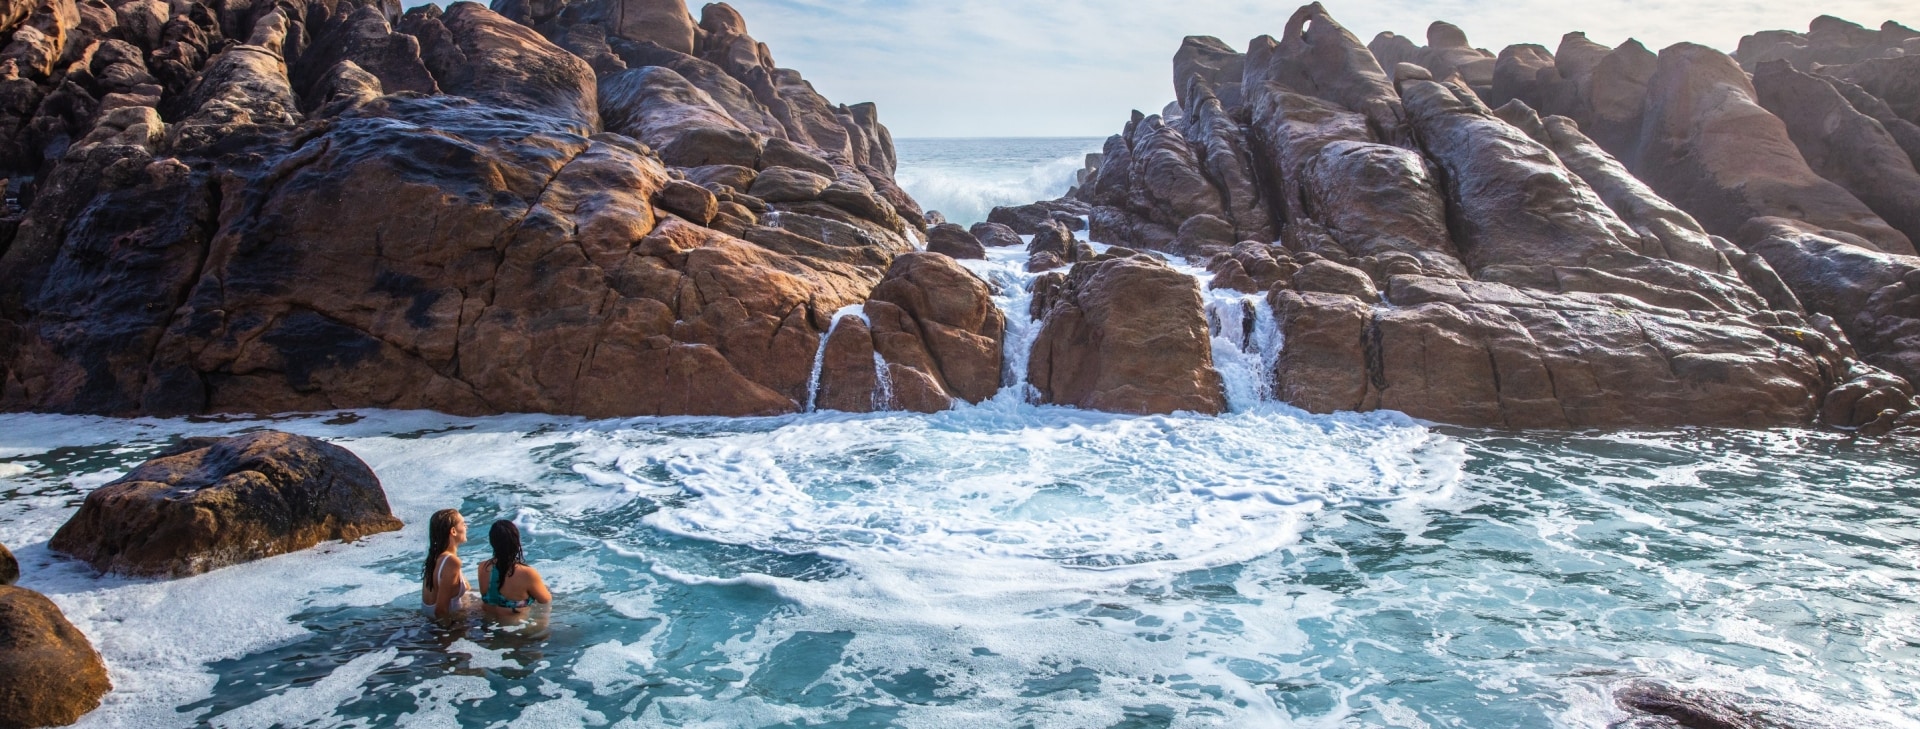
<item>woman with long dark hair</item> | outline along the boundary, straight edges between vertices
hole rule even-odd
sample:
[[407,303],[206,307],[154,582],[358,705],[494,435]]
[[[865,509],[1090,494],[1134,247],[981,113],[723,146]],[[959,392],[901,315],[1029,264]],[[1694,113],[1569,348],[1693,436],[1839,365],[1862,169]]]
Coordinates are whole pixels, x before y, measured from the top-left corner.
[[423,566],[422,589],[423,608],[433,617],[444,620],[453,616],[461,608],[461,599],[468,589],[456,549],[467,540],[467,528],[465,520],[456,509],[442,509],[431,516],[429,527],[429,549]]
[[488,534],[494,557],[480,564],[478,570],[479,581],[485,587],[482,596],[483,612],[488,618],[514,623],[528,615],[533,604],[551,604],[552,597],[539,572],[525,563],[520,531],[512,521],[498,520],[492,524]]

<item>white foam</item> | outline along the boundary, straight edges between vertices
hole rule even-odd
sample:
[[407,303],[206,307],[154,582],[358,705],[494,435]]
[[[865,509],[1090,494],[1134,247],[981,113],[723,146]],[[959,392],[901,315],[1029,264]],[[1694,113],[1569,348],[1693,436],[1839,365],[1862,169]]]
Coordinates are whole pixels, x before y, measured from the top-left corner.
[[456,729],[460,728],[458,703],[480,701],[495,695],[487,680],[478,676],[450,675],[425,680],[407,688],[408,693],[416,698],[416,711],[402,714],[395,724],[403,729]]
[[[987,169],[905,164],[897,171],[896,180],[925,210],[939,210],[949,221],[965,227],[985,220],[993,207],[1023,205],[1039,200],[1051,200],[1065,194],[1074,184],[1077,172],[1084,167],[1085,153],[1064,156],[1044,164],[1023,168]],[[1089,151],[1098,151],[1097,141]]]
[[268,729],[275,726],[296,726],[325,719],[338,707],[363,696],[365,682],[397,657],[397,648],[388,649],[359,656],[340,666],[326,677],[310,686],[293,688],[211,718],[210,724],[218,729]]

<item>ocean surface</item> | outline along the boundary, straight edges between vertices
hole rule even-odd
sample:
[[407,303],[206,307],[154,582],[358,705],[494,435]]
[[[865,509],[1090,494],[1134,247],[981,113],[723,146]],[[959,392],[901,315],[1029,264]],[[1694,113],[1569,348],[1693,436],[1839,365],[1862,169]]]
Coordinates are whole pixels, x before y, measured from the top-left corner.
[[[1851,729],[1920,726],[1920,455],[1913,443],[1811,431],[1498,432],[1427,425],[1393,413],[1310,415],[1276,402],[1258,376],[1285,348],[1260,297],[1208,292],[1216,362],[1229,386],[1229,415],[1130,417],[1031,405],[1022,373],[1037,326],[1026,317],[1024,250],[1000,249],[970,267],[995,285],[1009,318],[1009,375],[995,399],[938,414],[817,412],[775,418],[586,420],[548,416],[458,418],[423,412],[364,411],[172,420],[0,415],[0,539],[22,559],[25,586],[48,593],[104,654],[116,688],[81,726],[346,727],[1605,727],[1624,718],[1609,692],[1637,677],[1742,693],[1778,717]],[[166,582],[98,576],[44,546],[87,493],[180,438],[263,428],[321,436],[353,450],[378,472],[405,530]],[[428,514],[453,505],[475,524],[513,518],[557,597],[549,619],[528,628],[429,625],[417,607]],[[902,142],[903,179],[1023,180],[1078,148],[1023,140],[970,169],[954,150],[984,141]],[[461,549],[469,566],[487,557],[484,537]]]
[[1060,138],[896,139],[898,164],[897,181],[927,210],[938,210],[951,222],[964,226],[983,221],[994,206],[1020,205],[1064,195],[1074,183],[1077,172],[1084,167],[1086,154],[1101,151],[1105,138]]

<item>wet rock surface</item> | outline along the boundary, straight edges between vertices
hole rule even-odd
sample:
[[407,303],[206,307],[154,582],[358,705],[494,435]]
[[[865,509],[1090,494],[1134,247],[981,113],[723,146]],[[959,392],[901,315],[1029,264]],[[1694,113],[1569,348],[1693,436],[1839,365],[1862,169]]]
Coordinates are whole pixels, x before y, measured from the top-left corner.
[[110,688],[106,667],[84,634],[72,625],[51,600],[32,590],[0,584],[0,677],[0,727],[42,727],[71,725],[97,706]]
[[90,492],[78,511],[50,540],[49,549],[83,560],[98,570],[134,576],[180,577],[308,548],[327,541],[347,541],[402,528],[392,515],[384,492],[372,470],[346,449],[310,438],[270,430],[223,439],[190,439],[141,465],[123,477]]
[[427,408],[466,414],[532,411],[589,415],[770,414],[804,408],[811,357],[833,311],[865,301],[896,255],[914,249],[922,211],[895,183],[892,139],[871,105],[831,105],[796,72],[779,67],[731,8],[711,7],[701,27],[681,4],[622,0],[394,8],[376,3],[294,1],[237,10],[189,2],[122,12],[100,39],[9,26],[17,76],[0,79],[0,165],[13,193],[0,217],[0,408],[72,412],[177,414],[369,407]]
[[[1920,99],[1904,46],[1912,34],[1890,25],[1876,31],[1824,17],[1807,34],[1763,33],[1749,38],[1734,57],[1687,42],[1656,52],[1631,39],[1611,49],[1571,32],[1554,47],[1521,44],[1496,53],[1473,47],[1460,27],[1434,22],[1423,44],[1386,32],[1364,46],[1316,3],[1297,10],[1279,37],[1256,37],[1243,52],[1214,38],[1188,37],[1174,60],[1177,103],[1160,115],[1136,113],[1090,165],[1070,197],[1091,206],[1092,241],[1204,260],[1212,290],[1265,295],[1285,342],[1272,373],[1275,396],[1312,411],[1394,409],[1441,422],[1514,427],[1820,423],[1872,433],[1918,419],[1908,385],[1916,372],[1906,276],[1912,259],[1912,113]],[[1060,250],[1035,255],[1034,270],[1070,263]]]
[[986,398],[1005,377],[987,285],[953,262],[1024,244],[1030,272],[1056,271],[1031,306],[1053,338],[1035,383],[1046,401],[1136,412],[1221,409],[1204,335],[1168,348],[1088,346],[1110,330],[1125,343],[1134,299],[1169,302],[1168,331],[1186,331],[1189,294],[1135,252],[1172,256],[1212,273],[1205,290],[1264,298],[1288,341],[1271,390],[1311,410],[1394,408],[1461,425],[1547,426],[1824,423],[1867,431],[1907,416],[1920,350],[1907,297],[1920,189],[1920,90],[1911,31],[1819,18],[1805,32],[1758,32],[1732,56],[1684,42],[1656,52],[1632,40],[1608,48],[1575,31],[1548,45],[1476,49],[1460,27],[1433,21],[1421,42],[1387,32],[1364,44],[1315,2],[1242,50],[1211,37],[1188,37],[1173,58],[1174,103],[1161,114],[1134,114],[1058,200],[1001,207],[967,231],[927,213],[893,180],[898,156],[873,104],[834,105],[796,71],[781,67],[733,8],[637,0],[507,1],[398,9],[362,1],[291,0],[245,8],[136,0],[112,7],[21,6],[0,14],[0,172],[9,186],[0,237],[0,408],[161,415],[392,407],[474,414],[532,411],[590,416],[780,414],[816,407],[933,409]]
[[1220,375],[1213,369],[1208,331],[1199,290],[1194,279],[1148,256],[1077,263],[1049,296],[1027,375],[1042,402],[1117,412],[1148,414],[1184,411],[1213,414],[1225,411],[1226,403]]

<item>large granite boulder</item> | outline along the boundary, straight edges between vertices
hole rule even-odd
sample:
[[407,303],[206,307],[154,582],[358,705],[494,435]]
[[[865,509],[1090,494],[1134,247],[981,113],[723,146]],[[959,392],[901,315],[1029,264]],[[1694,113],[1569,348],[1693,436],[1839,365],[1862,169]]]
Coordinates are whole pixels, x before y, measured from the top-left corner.
[[263,431],[224,439],[190,439],[139,466],[125,476],[90,492],[78,511],[49,541],[49,548],[85,561],[100,571],[137,576],[180,577],[308,548],[325,541],[350,540],[402,528],[392,515],[384,492],[372,470],[346,449],[308,437],[273,431]]
[[0,677],[0,727],[7,729],[71,725],[98,706],[111,687],[106,668],[85,635],[72,625],[53,602],[41,594],[23,588],[0,585]]
[[815,407],[854,412],[877,410],[937,411],[949,408],[956,399],[976,404],[992,396],[1000,387],[1006,323],[986,283],[943,253],[908,253],[896,258],[858,317],[843,316],[832,327],[824,349]]
[[1114,412],[1146,414],[1186,411],[1215,414],[1225,411],[1226,403],[1222,380],[1212,364],[1211,342],[1197,281],[1148,256],[1136,257],[1079,263],[1071,269],[1045,312],[1029,363],[1028,378],[1041,402]]
[[1416,276],[1395,276],[1387,297],[1395,306],[1378,308],[1351,296],[1275,290],[1272,305],[1286,343],[1276,373],[1276,391],[1289,402],[1311,411],[1393,409],[1421,418],[1455,424],[1525,428],[1695,424],[1751,427],[1774,423],[1811,423],[1833,376],[1807,348],[1830,349],[1823,336],[1791,316],[1767,315],[1757,321],[1725,315],[1697,320],[1680,312],[1608,295],[1538,293],[1500,284]]
[[966,229],[952,223],[943,223],[931,227],[928,231],[927,248],[929,252],[940,253],[956,259],[984,259],[986,255],[985,249],[980,240]]

